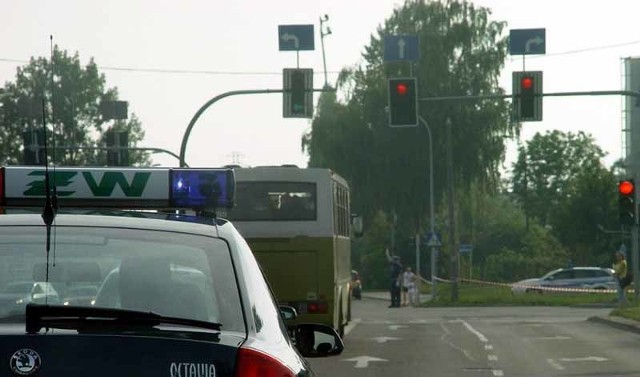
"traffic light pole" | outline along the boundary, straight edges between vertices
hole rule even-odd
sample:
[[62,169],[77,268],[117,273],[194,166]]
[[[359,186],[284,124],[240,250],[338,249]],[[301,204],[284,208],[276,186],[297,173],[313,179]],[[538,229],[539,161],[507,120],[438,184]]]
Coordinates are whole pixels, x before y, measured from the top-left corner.
[[[185,161],[186,148],[190,134],[195,124],[199,118],[204,112],[205,110],[218,101],[224,98],[237,95],[263,94],[284,93],[285,89],[257,89],[255,90],[242,90],[225,92],[211,99],[201,106],[196,112],[189,123],[183,137],[181,145],[179,159],[181,168],[182,167],[186,166]],[[312,92],[334,92],[337,90],[328,86],[321,89],[313,89]]]
[[[586,96],[602,96],[619,95],[623,96],[634,97],[640,100],[640,92],[619,90],[621,91],[596,91],[574,92],[566,92],[544,93],[535,96],[550,97]],[[504,99],[513,98],[517,94],[488,94],[486,95],[456,96],[428,97],[419,98],[418,100],[427,102],[446,101],[489,99]]]

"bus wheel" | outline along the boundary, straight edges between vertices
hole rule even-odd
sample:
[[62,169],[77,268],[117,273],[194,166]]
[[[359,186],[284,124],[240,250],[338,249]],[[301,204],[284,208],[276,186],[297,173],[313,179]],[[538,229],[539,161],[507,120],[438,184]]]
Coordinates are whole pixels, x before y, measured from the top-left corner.
[[339,309],[339,316],[338,329],[338,333],[341,338],[344,336],[344,331],[345,327],[343,321],[344,323],[344,318],[342,308],[342,304],[340,304]]

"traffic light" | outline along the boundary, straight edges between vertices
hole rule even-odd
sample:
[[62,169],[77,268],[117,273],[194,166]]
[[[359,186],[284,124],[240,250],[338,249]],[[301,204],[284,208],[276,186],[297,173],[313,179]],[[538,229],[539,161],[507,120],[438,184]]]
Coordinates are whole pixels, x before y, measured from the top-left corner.
[[417,78],[392,78],[388,80],[389,127],[415,127],[418,123],[418,116],[417,111],[418,107],[417,96]]
[[23,163],[26,165],[34,165],[43,166],[46,164],[45,141],[45,132],[41,129],[36,130],[23,131]]
[[528,72],[513,72],[513,90],[514,120],[521,122],[526,121],[542,121],[542,96],[543,92],[542,85],[542,71],[530,71]]
[[128,135],[128,131],[117,131],[110,129],[105,132],[105,136],[107,149],[107,166],[129,166]]
[[633,179],[621,180],[618,184],[619,202],[619,215],[621,224],[631,226],[636,224],[636,214],[635,191],[635,184]]
[[311,118],[313,113],[313,69],[283,69],[283,86],[284,90],[283,103],[283,117],[288,118]]

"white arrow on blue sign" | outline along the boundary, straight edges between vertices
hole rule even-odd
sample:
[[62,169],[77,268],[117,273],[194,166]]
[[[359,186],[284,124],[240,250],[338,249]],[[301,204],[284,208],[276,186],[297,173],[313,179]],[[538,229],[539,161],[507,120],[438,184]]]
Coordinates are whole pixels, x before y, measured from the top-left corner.
[[546,54],[546,29],[541,28],[539,29],[511,29],[509,39],[509,53],[512,55],[521,55],[542,54]]
[[383,57],[385,62],[396,61],[416,61],[420,59],[419,40],[417,35],[386,35],[383,40],[384,46],[384,52]]
[[314,25],[278,25],[278,31],[279,51],[285,51],[314,50]]

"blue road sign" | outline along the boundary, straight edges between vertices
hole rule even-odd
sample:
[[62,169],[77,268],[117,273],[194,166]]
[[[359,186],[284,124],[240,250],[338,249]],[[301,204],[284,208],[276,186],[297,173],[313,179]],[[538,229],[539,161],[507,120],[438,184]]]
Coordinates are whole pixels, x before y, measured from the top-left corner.
[[416,61],[420,59],[419,40],[417,35],[388,35],[384,37],[384,53],[383,57],[385,62],[396,61]]
[[285,51],[314,50],[314,25],[278,25],[278,31],[279,51]]
[[509,54],[514,55],[546,54],[546,29],[542,28],[540,29],[511,29],[509,39]]
[[441,243],[440,238],[438,233],[429,233],[424,236],[426,243],[427,246],[432,247],[438,247],[442,246]]
[[472,245],[470,244],[460,244],[459,247],[459,253],[462,254],[471,253],[472,251]]

